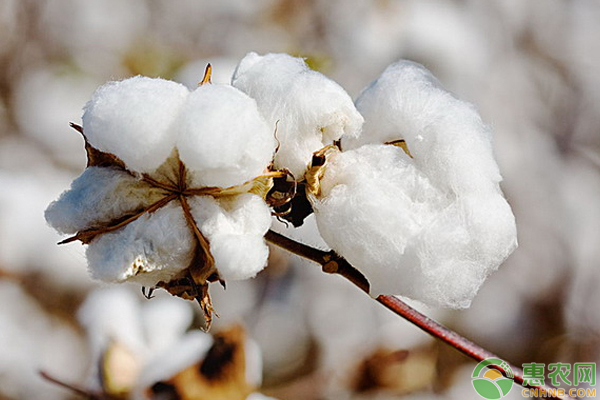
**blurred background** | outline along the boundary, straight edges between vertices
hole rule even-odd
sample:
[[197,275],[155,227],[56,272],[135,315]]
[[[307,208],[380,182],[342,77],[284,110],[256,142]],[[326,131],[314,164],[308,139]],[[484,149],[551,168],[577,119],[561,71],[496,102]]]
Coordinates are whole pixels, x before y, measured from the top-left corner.
[[[500,0],[492,2],[469,0],[223,0],[215,3],[207,0],[0,0],[0,400],[78,398],[71,392],[39,377],[39,369],[81,388],[98,388],[98,369],[106,368],[106,341],[144,341],[175,314],[156,312],[137,337],[121,339],[140,312],[131,311],[173,301],[185,316],[182,331],[169,337],[174,344],[200,322],[198,306],[179,299],[144,299],[136,285],[113,291],[87,277],[83,245],[56,246],[60,238],[45,223],[42,212],[86,166],[82,139],[67,123],[80,121],[83,105],[101,83],[139,74],[176,80],[192,87],[201,79],[206,62],[213,65],[213,81],[227,83],[237,62],[248,52],[284,52],[307,58],[309,65],[340,83],[354,97],[392,62],[404,57],[426,65],[457,96],[474,103],[495,132],[495,151],[504,177],[503,188],[517,218],[520,247],[485,284],[469,310],[455,312],[422,308],[426,313],[515,364],[600,361],[600,2],[589,0]],[[477,398],[469,380],[475,363],[394,316],[339,277],[325,275],[317,268],[273,249],[270,265],[255,280],[229,283],[226,292],[215,286],[211,289],[218,314],[212,332],[219,332],[240,324],[258,350],[260,363],[246,363],[246,371],[263,378],[249,379],[255,390],[280,399],[452,399]],[[294,235],[307,243],[322,245],[310,221]],[[522,398],[514,388],[511,397]]]

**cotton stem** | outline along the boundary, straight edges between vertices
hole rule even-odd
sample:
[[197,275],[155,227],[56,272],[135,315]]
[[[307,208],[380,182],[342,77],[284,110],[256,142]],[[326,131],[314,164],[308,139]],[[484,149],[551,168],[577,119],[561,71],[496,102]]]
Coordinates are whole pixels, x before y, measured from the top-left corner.
[[[471,358],[479,362],[489,358],[502,358],[492,353],[416,310],[395,296],[387,295],[380,295],[375,300],[397,315],[410,322],[434,337],[442,341]],[[343,276],[365,292],[369,294],[369,285],[364,276],[339,255],[332,251],[326,252],[301,243],[270,230],[264,237],[267,241],[296,255],[320,264],[324,272],[338,274]],[[514,375],[513,381],[523,387],[523,370],[511,364]],[[553,388],[549,386],[534,386],[526,385],[530,388],[548,390]],[[490,367],[496,369],[506,376],[505,370],[497,366],[491,364]],[[566,400],[572,398],[566,397],[549,397]]]

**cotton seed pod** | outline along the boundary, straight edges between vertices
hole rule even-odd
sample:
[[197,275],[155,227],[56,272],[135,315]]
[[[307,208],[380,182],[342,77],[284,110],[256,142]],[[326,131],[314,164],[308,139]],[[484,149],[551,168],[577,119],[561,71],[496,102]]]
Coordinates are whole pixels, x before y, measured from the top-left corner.
[[62,242],[78,240],[89,245],[86,254],[91,275],[106,282],[135,281],[150,287],[162,287],[179,296],[200,301],[208,316],[211,310],[207,287],[208,281],[251,278],[266,265],[268,250],[263,238],[270,225],[270,210],[264,199],[277,173],[269,170],[275,146],[273,133],[259,113],[255,101],[229,85],[203,85],[191,93],[182,85],[159,79],[136,77],[119,82],[111,82],[99,88],[85,107],[83,127],[74,126],[84,135],[88,157],[88,167],[66,192],[46,210],[46,221],[61,233],[75,235]]
[[[399,62],[391,66],[359,96],[356,104],[365,117],[365,126],[360,138],[342,139],[343,152],[331,152],[320,172],[319,191],[310,195],[321,235],[330,246],[366,276],[370,284],[372,295],[387,294],[403,295],[436,306],[459,308],[468,307],[483,281],[510,255],[517,245],[514,216],[499,187],[501,177],[492,153],[490,133],[470,104],[460,101],[444,90],[426,68],[410,62]],[[405,148],[392,145],[386,143],[405,143]]]
[[350,137],[357,136],[364,120],[356,109],[349,95],[338,84],[316,71],[311,70],[302,59],[283,54],[269,54],[262,56],[255,53],[248,53],[237,67],[232,79],[232,85],[256,100],[260,111],[271,126],[277,125],[277,135],[279,146],[274,162],[277,169],[286,168],[300,181],[303,177],[313,152],[345,135]]

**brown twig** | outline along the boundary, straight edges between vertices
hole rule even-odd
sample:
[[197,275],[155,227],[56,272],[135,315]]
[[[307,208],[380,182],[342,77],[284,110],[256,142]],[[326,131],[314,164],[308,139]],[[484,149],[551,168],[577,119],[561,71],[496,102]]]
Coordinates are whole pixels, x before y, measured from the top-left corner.
[[[480,362],[488,358],[501,358],[421,313],[398,298],[390,295],[380,295],[375,300],[399,316],[405,319],[436,338],[442,341],[476,361]],[[301,243],[270,230],[265,236],[266,240],[294,254],[320,264],[325,272],[339,274],[349,280],[362,290],[369,294],[369,283],[362,274],[354,268],[344,259],[332,251],[326,252]],[[514,374],[513,381],[524,387],[523,372],[520,368],[509,364]],[[546,385],[541,386],[527,385],[525,387],[536,389],[553,390],[557,389]],[[506,372],[500,366],[490,365],[490,368],[494,368],[507,376]],[[555,397],[549,396],[549,398],[570,399],[570,397]]]
[[108,396],[101,393],[96,393],[84,388],[68,383],[62,381],[52,376],[44,371],[39,371],[40,376],[48,381],[64,388],[70,391],[75,394],[83,396],[90,400],[110,400],[112,399]]

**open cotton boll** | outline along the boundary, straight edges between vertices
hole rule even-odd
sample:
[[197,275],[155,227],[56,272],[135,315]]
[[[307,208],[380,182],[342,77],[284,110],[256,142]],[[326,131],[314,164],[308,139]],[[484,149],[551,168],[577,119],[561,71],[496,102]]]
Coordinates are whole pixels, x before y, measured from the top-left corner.
[[180,272],[189,266],[193,255],[194,241],[180,206],[173,201],[155,212],[150,214],[145,214],[119,230],[101,235],[90,243],[86,252],[90,272],[93,277],[108,282],[121,282],[127,280],[139,282],[143,285],[152,287],[161,281],[168,282]]
[[132,291],[124,287],[115,287],[111,288],[95,290],[89,294],[85,301],[78,311],[77,317],[82,326],[86,329],[95,360],[99,357],[111,340],[115,340],[141,355],[146,350],[144,333],[140,324],[140,307],[136,297]]
[[0,279],[0,302],[3,306],[0,310],[0,378],[0,399],[37,399],[58,400],[65,399],[65,390],[40,376],[39,371],[45,371],[54,376],[60,376],[67,381],[79,384],[82,378],[81,374],[87,362],[85,355],[85,346],[78,331],[66,320],[47,312],[38,301],[29,295],[20,283],[5,279]]
[[253,277],[266,266],[268,255],[268,248],[265,243],[263,237],[271,225],[271,217],[269,208],[260,197],[252,194],[244,194],[231,199],[218,201],[209,197],[197,197],[190,200],[191,212],[198,223],[200,229],[210,242],[210,249],[215,261],[215,265],[221,277],[226,280],[239,280]]
[[496,186],[502,180],[493,155],[491,134],[472,105],[458,99],[443,89],[437,79],[421,65],[408,61],[399,61],[389,66],[380,77],[364,90],[356,101],[356,106],[365,118],[365,123],[361,135],[357,138],[343,137],[343,147],[351,149],[366,143],[383,143],[401,139],[405,140],[417,166],[439,187],[444,186],[456,191],[465,192],[474,192],[487,191]]
[[155,299],[150,303],[145,304],[141,314],[141,322],[144,329],[147,333],[146,338],[148,345],[152,352],[162,352],[182,337],[189,328],[192,323],[194,315],[192,310],[187,302],[183,302],[173,297],[160,297]]
[[366,145],[357,149],[333,154],[321,182],[322,196],[313,202],[317,222],[321,235],[330,246],[364,274],[371,284],[371,295],[398,294],[436,306],[459,308],[467,307],[486,277],[510,254],[516,245],[516,232],[512,212],[499,191],[491,191],[485,195],[462,196],[436,184],[399,147],[382,145]]
[[124,171],[112,168],[89,167],[72,183],[70,189],[61,194],[59,199],[51,203],[45,212],[45,218],[52,227],[62,234],[72,234],[95,226],[101,223],[106,223],[122,216],[136,211],[157,201],[164,196],[159,189],[150,187]]
[[232,85],[243,91],[256,100],[259,109],[267,121],[274,128],[277,123],[277,136],[280,146],[275,158],[275,167],[280,168],[288,168],[297,179],[301,179],[314,152],[344,135],[357,136],[364,120],[354,106],[350,97],[338,84],[319,73],[309,69],[302,59],[283,54],[268,54],[262,57],[255,53],[249,53],[238,65],[232,79]]
[[131,399],[148,399],[146,393],[149,388],[156,383],[162,381],[167,380],[186,368],[191,366],[203,359],[214,342],[212,336],[203,332],[196,330],[180,336],[173,341],[162,351],[156,352],[147,361],[141,371],[135,388],[133,389]]
[[90,144],[99,150],[115,155],[125,162],[128,168],[134,171],[145,173],[151,172],[161,165],[170,154],[175,144],[176,132],[172,127],[190,93],[185,86],[171,81],[138,76],[117,82],[110,82],[98,88],[84,108],[83,127],[86,137]]
[[177,146],[181,160],[192,170],[195,186],[217,186],[224,187],[238,185],[259,175],[263,172],[272,159],[275,148],[274,128],[269,128],[258,111],[255,101],[242,92],[228,85],[203,85],[190,94],[179,118]]

